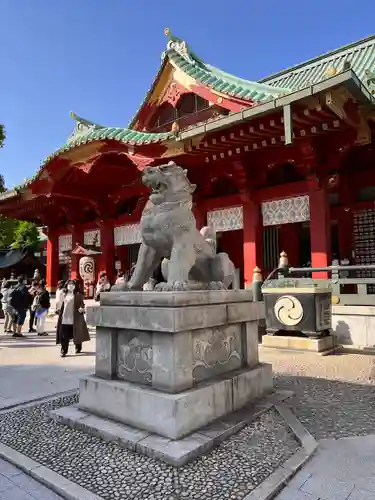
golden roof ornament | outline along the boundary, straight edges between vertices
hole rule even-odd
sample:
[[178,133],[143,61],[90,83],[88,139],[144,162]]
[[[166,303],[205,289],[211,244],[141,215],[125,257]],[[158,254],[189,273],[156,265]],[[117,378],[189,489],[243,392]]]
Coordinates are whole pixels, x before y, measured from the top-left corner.
[[174,121],[171,128],[172,134],[173,132],[176,136],[178,134],[180,130],[180,126],[179,126],[178,122]]
[[330,67],[328,67],[325,73],[325,74],[327,77],[331,77],[335,76],[338,72],[337,68],[336,68],[332,66]]

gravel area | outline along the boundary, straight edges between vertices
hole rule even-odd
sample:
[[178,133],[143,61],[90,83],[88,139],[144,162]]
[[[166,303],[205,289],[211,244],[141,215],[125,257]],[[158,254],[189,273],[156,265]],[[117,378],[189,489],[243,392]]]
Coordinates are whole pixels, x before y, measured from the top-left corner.
[[321,357],[311,353],[296,353],[275,351],[268,349],[261,349],[260,356],[262,361],[272,363],[274,372],[275,388],[292,390],[296,395],[287,401],[295,415],[316,439],[337,438],[373,434],[375,427],[375,356],[343,353]]
[[267,411],[236,435],[231,437],[210,453],[183,467],[178,469],[158,461],[131,452],[112,443],[108,443],[79,431],[57,424],[48,417],[49,410],[77,403],[77,395],[51,400],[39,405],[0,414],[0,441],[108,500],[130,500],[142,498],[142,500],[158,500],[203,499],[207,500],[226,499],[240,500],[250,491],[272,473],[277,467],[298,450],[299,446],[281,418],[274,409]]

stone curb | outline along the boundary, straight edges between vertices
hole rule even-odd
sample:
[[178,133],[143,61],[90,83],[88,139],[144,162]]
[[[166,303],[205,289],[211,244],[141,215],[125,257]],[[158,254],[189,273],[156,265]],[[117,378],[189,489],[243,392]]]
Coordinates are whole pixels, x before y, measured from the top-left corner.
[[67,500],[103,500],[102,498],[67,479],[35,461],[3,444],[0,443],[0,458],[12,464],[60,496]]
[[317,442],[310,433],[306,430],[298,419],[284,403],[276,403],[274,407],[289,427],[303,447],[280,466],[264,481],[242,500],[270,500],[274,498],[311,457],[314,453],[318,446]]
[[0,414],[5,413],[13,409],[21,408],[27,406],[31,406],[45,402],[55,398],[64,397],[70,396],[78,393],[78,388],[67,391],[59,392],[45,393],[45,391],[43,395],[36,396],[31,399],[24,399],[10,398],[8,403],[4,406],[0,406]]

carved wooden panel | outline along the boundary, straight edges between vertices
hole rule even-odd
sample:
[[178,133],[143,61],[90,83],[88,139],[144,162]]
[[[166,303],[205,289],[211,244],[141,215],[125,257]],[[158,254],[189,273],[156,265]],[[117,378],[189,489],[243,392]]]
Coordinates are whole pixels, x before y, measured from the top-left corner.
[[212,227],[216,232],[223,232],[228,231],[239,230],[243,229],[243,206],[238,206],[236,207],[231,207],[212,211],[207,213],[207,220],[208,226]]
[[119,226],[114,228],[114,240],[115,246],[128,245],[136,244],[141,243],[141,235],[140,228],[139,224],[130,224],[128,225]]
[[73,250],[72,249],[72,234],[63,234],[65,235],[60,235],[58,239],[58,247],[59,253],[69,251]]
[[99,228],[94,230],[86,231],[84,233],[84,244],[90,246],[95,246],[100,247],[101,241],[100,232]]
[[262,210],[263,226],[268,226],[307,221],[311,220],[310,219],[309,198],[309,195],[300,196],[283,199],[267,201],[262,203]]

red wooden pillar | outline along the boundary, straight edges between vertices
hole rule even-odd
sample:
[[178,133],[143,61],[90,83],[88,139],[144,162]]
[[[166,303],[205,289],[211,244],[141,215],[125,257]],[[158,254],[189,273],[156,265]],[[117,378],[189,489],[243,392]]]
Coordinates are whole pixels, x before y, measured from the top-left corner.
[[[71,271],[71,279],[78,280],[80,280],[79,267],[79,261],[81,257],[82,256],[78,255],[72,254]],[[83,243],[84,236],[83,234],[83,230],[79,227],[74,227],[74,229],[72,235],[72,250],[74,250],[78,244],[82,245]]]
[[59,258],[58,237],[56,234],[52,234],[48,233],[47,250],[47,259],[46,278],[46,282],[47,288],[49,292],[55,292],[57,284],[59,271]]
[[106,224],[101,227],[101,251],[102,253],[99,260],[99,264],[98,275],[102,272],[106,273],[110,281],[113,282],[115,275],[115,257],[114,234],[114,229],[112,223],[111,225],[107,220]]
[[[310,215],[310,230],[311,252],[311,261],[312,267],[325,267],[331,265],[331,229],[329,203],[327,193],[325,189],[314,189],[309,192]],[[313,279],[328,279],[328,273],[317,272],[312,274]]]
[[243,247],[244,269],[244,282],[245,288],[250,288],[252,283],[254,267],[262,267],[262,233],[263,229],[260,209],[260,205],[252,200],[243,205]]

